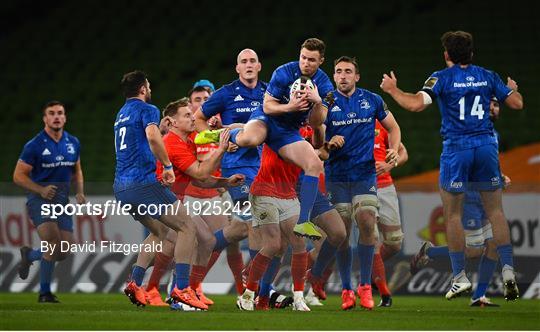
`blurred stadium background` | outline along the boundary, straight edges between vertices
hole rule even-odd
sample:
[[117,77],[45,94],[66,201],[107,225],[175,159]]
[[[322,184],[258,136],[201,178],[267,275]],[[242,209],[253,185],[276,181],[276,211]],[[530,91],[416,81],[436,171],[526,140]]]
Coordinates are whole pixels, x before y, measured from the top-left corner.
[[[513,225],[513,238],[517,254],[521,256],[517,270],[528,268],[522,280],[528,287],[539,274],[540,230],[539,224],[540,157],[540,118],[539,67],[538,62],[540,26],[533,1],[441,1],[429,0],[357,2],[310,2],[274,1],[257,3],[249,1],[219,2],[204,0],[173,1],[169,0],[139,1],[128,0],[79,2],[66,0],[42,1],[21,0],[2,2],[0,18],[0,57],[2,85],[0,96],[0,131],[3,137],[0,146],[0,179],[3,199],[0,223],[0,248],[2,252],[0,286],[1,291],[33,290],[38,283],[37,274],[31,275],[29,284],[14,286],[18,246],[38,241],[24,213],[24,199],[11,194],[22,194],[11,185],[12,172],[23,145],[42,128],[41,108],[45,101],[55,99],[65,102],[68,116],[67,131],[79,137],[82,143],[82,159],[88,195],[96,200],[105,199],[109,193],[114,175],[113,118],[124,101],[119,90],[119,80],[125,72],[137,69],[145,70],[151,79],[153,103],[161,108],[169,102],[184,96],[197,79],[209,79],[218,87],[237,78],[234,68],[237,52],[248,46],[258,52],[263,68],[260,78],[267,81],[277,65],[297,59],[300,44],[306,38],[316,36],[327,42],[326,61],[321,68],[331,75],[333,59],[344,54],[358,57],[361,74],[360,86],[382,94],[379,86],[382,73],[394,70],[404,91],[417,91],[430,73],[444,67],[439,37],[447,30],[467,30],[475,36],[474,62],[516,80],[525,100],[525,111],[515,112],[504,109],[496,126],[501,136],[501,151],[525,151],[512,161],[515,186],[504,206]],[[443,221],[435,213],[440,203],[435,188],[441,142],[438,130],[441,119],[436,106],[417,115],[400,110],[390,98],[383,96],[399,122],[410,157],[408,164],[396,169],[395,175],[410,192],[402,195],[403,210],[406,238],[404,254],[393,261],[388,273],[404,270],[408,257],[424,238],[444,245],[445,239],[437,230]],[[59,265],[60,289],[66,291],[118,291],[127,275],[132,258],[125,259],[121,256],[89,257],[83,255]],[[138,240],[143,236],[127,219],[102,224],[78,217],[76,235],[79,240],[99,239]],[[403,274],[395,274],[396,287],[406,293],[441,293],[447,285],[447,263],[442,262],[427,279],[411,286],[401,283]],[[222,257],[220,270],[229,273]],[[500,287],[493,285],[493,294],[500,294]],[[428,289],[430,279],[440,283]],[[86,284],[76,285],[77,280],[85,280]]]

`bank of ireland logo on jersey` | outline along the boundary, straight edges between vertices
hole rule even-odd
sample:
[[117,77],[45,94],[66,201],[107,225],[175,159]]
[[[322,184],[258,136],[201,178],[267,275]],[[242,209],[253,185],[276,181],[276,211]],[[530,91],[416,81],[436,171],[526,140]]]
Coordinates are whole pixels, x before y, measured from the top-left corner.
[[500,177],[498,176],[494,177],[493,178],[492,176],[491,181],[492,186],[499,186],[500,184]]
[[356,113],[352,112],[351,112],[347,114],[347,118],[352,119],[356,117]]
[[468,82],[473,82],[475,79],[475,77],[471,76],[467,76],[466,79]]
[[457,182],[453,181],[450,183],[450,187],[454,189],[458,189],[463,187],[463,182]]

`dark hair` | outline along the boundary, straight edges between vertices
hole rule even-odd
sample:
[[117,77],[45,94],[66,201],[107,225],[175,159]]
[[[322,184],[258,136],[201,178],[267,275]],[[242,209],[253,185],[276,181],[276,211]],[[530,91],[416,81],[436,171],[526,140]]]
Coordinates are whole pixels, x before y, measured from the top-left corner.
[[338,63],[343,62],[345,62],[353,64],[355,68],[355,73],[358,74],[359,72],[359,68],[355,57],[345,56],[341,56],[334,61],[334,68]]
[[198,86],[194,87],[188,91],[188,97],[190,101],[193,93],[198,92],[202,92],[204,91],[209,93],[209,95],[211,94],[208,88],[203,86]]
[[147,77],[145,73],[139,70],[135,70],[124,75],[120,83],[123,91],[123,95],[127,98],[138,97],[140,88],[145,85],[147,81]]
[[42,108],[42,112],[45,116],[45,113],[46,109],[50,107],[59,105],[63,107],[65,111],[65,105],[61,102],[57,100],[51,100],[44,104],[44,106]]
[[321,40],[317,38],[309,38],[304,41],[301,47],[301,49],[305,48],[310,51],[318,51],[320,54],[321,58],[323,58],[325,54],[325,47],[326,49],[325,43]]
[[473,38],[471,34],[467,32],[461,31],[448,31],[442,35],[441,40],[443,46],[448,54],[451,61],[456,64],[462,64],[464,65],[472,63],[473,47]]
[[178,100],[171,102],[164,108],[162,113],[164,117],[167,116],[175,116],[177,113],[179,108],[188,106],[189,102],[187,97],[185,97]]

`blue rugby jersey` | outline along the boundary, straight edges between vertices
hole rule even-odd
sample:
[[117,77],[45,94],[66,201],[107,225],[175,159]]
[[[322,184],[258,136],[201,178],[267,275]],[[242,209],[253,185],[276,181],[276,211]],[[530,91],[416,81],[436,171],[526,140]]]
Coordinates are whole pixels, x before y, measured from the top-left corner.
[[[278,100],[282,104],[286,104],[289,102],[290,88],[294,81],[302,76],[298,61],[294,61],[280,66],[274,71],[267,88],[266,93]],[[298,111],[274,116],[280,122],[288,126],[292,129],[298,130],[306,120],[309,112]],[[330,80],[326,74],[319,68],[311,78],[313,82],[317,87],[320,96],[323,100],[334,88]]]
[[136,98],[127,99],[124,105],[117,114],[114,125],[116,160],[116,167],[114,185],[115,191],[119,191],[124,190],[132,186],[157,182],[155,171],[156,167],[156,160],[150,148],[146,135],[145,130],[147,126],[152,125],[158,126],[160,121],[160,116],[158,108],[151,104],[146,103]]
[[496,143],[496,137],[493,132],[493,125],[489,117],[489,110],[490,100],[494,95],[502,103],[513,91],[505,85],[499,76],[495,73],[478,66],[472,65],[463,68],[458,64],[440,71],[434,72],[425,82],[422,90],[429,94],[432,98],[437,100],[442,119],[440,132],[443,139],[443,152],[452,152],[488,144]]
[[[68,201],[70,182],[74,172],[74,168],[80,156],[80,144],[78,139],[64,130],[59,142],[55,141],[43,130],[29,141],[25,145],[19,159],[33,167],[30,176],[33,181],[44,186],[53,184],[57,186],[57,190],[53,201],[64,203]],[[28,199],[40,197],[37,193],[29,193]]]
[[330,181],[352,181],[364,179],[367,173],[375,172],[375,164],[373,152],[374,147],[375,119],[381,121],[387,117],[388,108],[380,96],[365,89],[357,88],[351,97],[347,97],[337,91],[333,93],[334,103],[329,106],[325,100],[324,102],[329,108],[325,123],[326,127],[325,135],[327,140],[336,135],[345,136],[345,145],[340,149],[331,151],[328,159],[325,164],[326,177]]
[[[221,120],[224,125],[229,125],[235,123],[247,123],[252,112],[263,103],[264,95],[267,87],[267,83],[259,81],[253,89],[247,87],[239,80],[235,80],[229,84],[225,85],[216,91],[201,107],[202,113],[208,118],[218,114],[221,116]],[[260,166],[260,150],[257,148],[239,148],[235,153],[226,153],[223,158],[221,164],[223,168],[228,168],[250,166]]]

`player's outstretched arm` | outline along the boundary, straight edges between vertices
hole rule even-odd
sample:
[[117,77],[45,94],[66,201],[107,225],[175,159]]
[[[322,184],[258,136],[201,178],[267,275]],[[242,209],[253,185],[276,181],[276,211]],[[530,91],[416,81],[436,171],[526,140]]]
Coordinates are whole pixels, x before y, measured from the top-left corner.
[[509,107],[516,110],[520,110],[523,109],[523,99],[522,95],[518,92],[518,86],[516,82],[508,76],[507,81],[507,87],[513,90],[513,91],[505,100],[505,104]]
[[[195,180],[194,184],[201,187],[213,187],[214,182],[211,176],[216,170],[220,167],[222,158],[227,149],[229,145],[230,129],[226,127],[220,134],[220,140],[218,148],[212,153],[209,157],[202,161],[198,161],[194,162],[191,166],[186,169],[185,173]],[[201,183],[205,183],[210,182],[209,184],[205,184],[201,185]]]
[[405,164],[408,160],[408,152],[404,144],[401,142],[399,147],[398,154],[398,159],[397,161],[398,165],[401,165]]
[[13,182],[17,185],[31,192],[38,194],[45,199],[51,199],[55,197],[57,187],[53,185],[42,186],[36,183],[32,180],[30,176],[33,166],[26,163],[21,160],[19,160],[16,165],[13,176]]
[[423,93],[419,92],[415,94],[408,93],[403,91],[397,87],[397,79],[393,71],[391,71],[390,76],[386,74],[383,74],[383,78],[380,86],[383,91],[387,93],[403,108],[409,111],[414,112],[421,112],[431,103],[426,101]]

